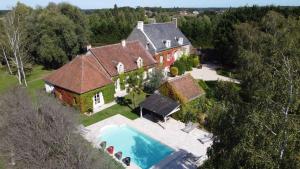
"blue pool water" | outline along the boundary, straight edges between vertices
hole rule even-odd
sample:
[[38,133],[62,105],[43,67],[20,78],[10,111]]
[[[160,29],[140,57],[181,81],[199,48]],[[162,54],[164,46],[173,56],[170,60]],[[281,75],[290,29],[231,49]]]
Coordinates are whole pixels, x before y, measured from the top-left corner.
[[124,125],[125,126],[111,126],[107,127],[103,130],[101,134],[100,139],[107,142],[107,146],[114,146],[115,152],[122,151],[124,157],[131,157],[132,162],[133,162],[137,165],[143,169],[147,169],[162,160],[173,152],[173,149],[146,135],[128,126]]

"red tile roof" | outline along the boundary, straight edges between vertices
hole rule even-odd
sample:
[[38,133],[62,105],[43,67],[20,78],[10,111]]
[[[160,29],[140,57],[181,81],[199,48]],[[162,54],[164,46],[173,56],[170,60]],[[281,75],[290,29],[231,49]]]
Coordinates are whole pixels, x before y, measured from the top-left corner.
[[184,97],[189,101],[193,100],[198,97],[204,94],[204,90],[200,87],[196,80],[189,74],[183,76],[177,77],[168,81],[167,81],[174,89],[175,90],[180,93],[180,95]]
[[117,69],[116,66],[120,61],[123,65],[124,63],[125,72],[131,71],[137,69],[138,69],[136,61],[137,61],[138,57],[141,57],[143,61],[143,65],[146,66],[150,66],[156,64],[156,62],[153,57],[142,45],[139,41],[126,41],[126,45],[124,48],[121,44],[121,43],[110,45],[99,47],[91,48],[90,50],[103,66],[109,75],[113,77],[114,76],[118,75]]
[[47,82],[65,89],[72,91],[76,93],[81,94],[94,89],[102,87],[113,82],[105,72],[94,56],[88,54],[83,56],[78,56],[68,63],[55,71],[44,79]]

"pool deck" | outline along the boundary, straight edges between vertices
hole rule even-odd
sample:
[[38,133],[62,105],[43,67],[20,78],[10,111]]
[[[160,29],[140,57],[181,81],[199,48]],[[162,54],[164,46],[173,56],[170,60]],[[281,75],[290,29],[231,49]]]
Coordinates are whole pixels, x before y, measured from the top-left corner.
[[[200,129],[194,129],[191,133],[186,133],[181,130],[185,127],[185,124],[179,121],[177,121],[171,118],[164,124],[164,128],[158,124],[144,118],[140,118],[133,120],[131,120],[121,115],[116,115],[109,118],[94,124],[86,127],[88,131],[84,136],[87,140],[91,142],[95,147],[99,147],[99,142],[98,138],[100,137],[101,129],[106,126],[111,125],[122,125],[126,124],[161,142],[162,143],[167,145],[175,150],[173,153],[151,168],[155,169],[169,168],[180,169],[197,169],[197,166],[189,160],[187,160],[186,155],[191,152],[194,157],[202,157],[196,162],[199,164],[203,163],[207,158],[206,154],[207,148],[212,145],[212,139],[207,139],[203,144],[197,139],[206,137],[211,134],[207,132]],[[140,168],[134,164],[126,168],[132,169]]]

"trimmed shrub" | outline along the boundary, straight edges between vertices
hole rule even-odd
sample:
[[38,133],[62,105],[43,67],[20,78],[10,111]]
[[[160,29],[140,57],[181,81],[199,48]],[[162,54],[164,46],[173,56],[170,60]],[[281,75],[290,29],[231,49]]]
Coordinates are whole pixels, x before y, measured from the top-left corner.
[[174,76],[174,77],[178,75],[178,68],[174,66],[172,67],[171,67],[170,71],[172,76]]
[[173,65],[173,66],[178,68],[178,75],[180,75],[184,74],[186,70],[186,65],[182,62],[181,58],[180,60],[177,60]]
[[192,60],[192,63],[193,67],[198,67],[198,66],[200,62],[198,57],[194,57]]

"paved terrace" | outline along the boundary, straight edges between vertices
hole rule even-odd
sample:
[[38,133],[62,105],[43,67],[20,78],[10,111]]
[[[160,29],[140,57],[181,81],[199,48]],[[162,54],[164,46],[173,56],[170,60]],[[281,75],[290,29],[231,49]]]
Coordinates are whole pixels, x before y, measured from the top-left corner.
[[217,74],[216,70],[218,67],[218,66],[211,64],[203,64],[201,69],[193,68],[192,71],[188,71],[185,73],[190,73],[193,77],[193,78],[197,79],[201,79],[205,81],[218,81],[216,80],[224,81],[228,81],[236,83],[241,83],[238,80],[227,77]]
[[[89,141],[93,143],[97,147],[99,147],[99,139],[101,132],[102,128],[108,125],[119,125],[126,124],[137,129],[138,130],[167,145],[174,149],[175,152],[159,163],[152,167],[156,169],[168,168],[181,169],[191,169],[198,168],[193,163],[189,162],[186,158],[187,153],[192,153],[194,156],[201,157],[200,164],[207,158],[206,154],[207,148],[212,145],[212,141],[210,140],[204,143],[202,143],[197,139],[201,138],[205,138],[209,133],[199,129],[194,130],[188,134],[180,130],[186,127],[184,123],[177,121],[171,118],[164,124],[165,130],[158,124],[148,120],[144,118],[139,118],[135,120],[131,120],[121,115],[116,115],[114,116],[99,122],[85,128],[90,132],[85,134],[85,138]],[[128,168],[139,168],[133,165]]]

